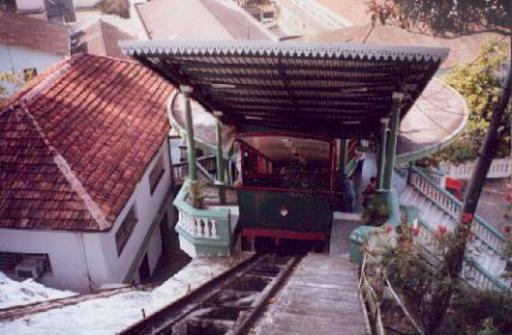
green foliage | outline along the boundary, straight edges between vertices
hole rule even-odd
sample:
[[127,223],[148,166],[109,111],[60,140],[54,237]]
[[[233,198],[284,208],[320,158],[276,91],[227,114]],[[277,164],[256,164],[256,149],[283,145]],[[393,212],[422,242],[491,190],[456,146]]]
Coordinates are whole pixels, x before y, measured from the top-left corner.
[[474,332],[479,335],[502,334],[508,333],[512,328],[512,294],[509,292],[505,292],[478,290],[464,286],[459,288],[452,300],[451,308],[456,312],[450,314],[451,323],[460,327],[461,324],[465,325],[466,333],[474,333],[470,330],[478,330]]
[[[464,132],[457,140],[435,156],[437,160],[449,161],[456,164],[476,159],[480,147],[485,137],[491,116],[499,94],[500,84],[499,72],[500,65],[506,60],[507,44],[494,41],[482,47],[480,56],[472,63],[458,66],[448,75],[444,78],[446,82],[462,94],[466,101],[470,112],[468,123]],[[502,131],[497,157],[504,157],[510,155],[510,131]],[[510,103],[503,121],[506,130],[512,114]],[[494,96],[489,103],[489,95]]]
[[102,0],[95,6],[104,14],[108,14],[117,15],[123,18],[129,18],[130,16],[129,8],[129,4],[127,0]]
[[8,72],[0,72],[0,103],[1,103],[6,99],[8,98],[8,92],[6,88],[8,86],[13,86],[15,90],[16,89],[22,85],[23,81],[20,75],[16,73],[10,71]]
[[204,209],[205,207],[204,201],[206,197],[205,191],[204,191],[207,186],[207,184],[204,180],[200,180],[194,182],[190,184],[189,194],[189,198],[191,202],[192,207],[199,209]]
[[389,218],[391,213],[388,207],[385,203],[381,203],[374,201],[370,201],[365,207],[363,211],[362,218],[368,225],[379,226],[383,225]]
[[444,228],[438,229],[434,234],[438,244],[438,249],[433,253],[439,256],[434,258],[426,257],[419,247],[413,243],[414,236],[419,234],[418,227],[407,225],[404,221],[397,229],[398,243],[387,251],[382,259],[382,263],[389,280],[405,300],[406,303],[427,334],[429,329],[439,329],[432,325],[441,319],[434,317],[440,310],[439,300],[435,298],[441,296],[449,290],[453,292],[453,297],[450,302],[448,312],[442,323],[440,333],[445,334],[490,335],[507,334],[512,328],[512,292],[489,291],[476,289],[465,284],[459,279],[453,279],[448,275],[450,266],[448,252],[460,243],[462,237],[448,231]]
[[446,36],[451,36],[485,31],[503,34],[510,34],[512,25],[512,6],[510,0],[424,0],[420,1],[402,0],[367,0],[368,7],[382,23],[393,24],[410,30]]

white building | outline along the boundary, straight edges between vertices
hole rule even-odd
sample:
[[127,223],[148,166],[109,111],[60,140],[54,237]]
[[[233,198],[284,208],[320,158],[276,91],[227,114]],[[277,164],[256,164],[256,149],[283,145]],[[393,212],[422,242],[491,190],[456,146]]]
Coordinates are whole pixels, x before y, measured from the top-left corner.
[[171,210],[171,175],[168,134],[169,128],[166,112],[166,102],[173,90],[172,86],[142,66],[130,61],[82,54],[70,58],[34,80],[31,86],[23,91],[0,112],[0,270],[14,276],[30,276],[30,272],[37,276],[39,281],[49,286],[83,292],[111,283],[138,283],[151,275],[161,254],[161,240],[160,227],[168,222],[167,210]]
[[[51,66],[57,63],[70,55],[70,40],[68,27],[64,25],[50,23],[44,20],[37,19],[21,15],[17,15],[0,11],[0,72],[14,72],[20,75],[22,79],[28,79],[34,74],[41,73]],[[0,83],[8,88],[12,94],[13,87]]]

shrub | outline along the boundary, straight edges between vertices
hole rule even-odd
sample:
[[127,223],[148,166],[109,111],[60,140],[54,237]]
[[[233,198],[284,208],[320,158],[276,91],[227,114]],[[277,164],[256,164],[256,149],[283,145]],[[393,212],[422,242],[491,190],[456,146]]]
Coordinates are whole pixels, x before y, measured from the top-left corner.
[[98,3],[96,7],[104,14],[108,14],[117,15],[123,18],[130,18],[129,4],[128,0],[103,0]]

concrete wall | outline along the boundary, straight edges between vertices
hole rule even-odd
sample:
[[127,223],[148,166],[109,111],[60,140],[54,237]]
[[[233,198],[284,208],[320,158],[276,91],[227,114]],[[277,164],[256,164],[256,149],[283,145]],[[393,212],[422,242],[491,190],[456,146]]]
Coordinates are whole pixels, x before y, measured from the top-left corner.
[[[9,46],[0,43],[0,72],[13,71],[16,73],[20,74],[22,81],[23,79],[23,70],[27,68],[36,68],[39,75],[41,73],[49,67],[55,64],[65,58],[65,56],[35,50],[17,46]],[[9,85],[2,82],[1,84],[7,89],[9,93],[13,93],[15,87],[13,85]]]
[[18,10],[21,11],[32,11],[43,10],[45,9],[44,0],[16,0],[16,5]]
[[[145,249],[143,254],[147,253],[151,274],[159,259],[162,249],[160,231],[157,223],[147,244],[142,245],[150,227],[161,205],[171,186],[171,173],[168,141],[164,140],[159,150],[147,168],[142,178],[136,186],[135,190],[110,231],[97,233],[58,231],[50,231],[19,229],[0,229],[0,252],[29,253],[43,253],[49,255],[52,270],[52,274],[45,274],[40,281],[49,286],[81,292],[87,292],[91,288],[97,288],[105,284],[122,282],[126,276],[141,248]],[[116,249],[115,235],[127,213],[134,203],[136,207],[138,221],[119,258]],[[149,175],[156,162],[163,156],[165,171],[153,193],[150,193]],[[133,280],[138,283],[138,268],[140,264],[136,264]],[[142,262],[143,257],[138,259],[138,263]]]
[[87,269],[82,241],[82,233],[59,231],[49,231],[18,229],[0,229],[0,251],[4,252],[25,253],[41,253],[49,255],[52,272],[47,273],[38,280],[48,286],[75,291],[86,292],[89,288],[89,282]]
[[74,7],[77,8],[89,8],[94,7],[102,0],[73,0]]
[[[85,234],[84,239],[89,261],[89,267],[94,284],[114,283],[123,281],[157,213],[171,185],[171,173],[168,142],[166,139],[146,170],[141,180],[136,186],[135,190],[118,217],[110,233]],[[129,210],[135,203],[138,221],[120,256],[118,257],[116,248],[115,235]],[[151,272],[153,272],[161,252],[161,242],[160,231],[157,227],[149,241],[147,248]],[[149,174],[160,157],[163,157],[165,170],[153,194],[150,193]],[[135,282],[139,276],[134,276]]]

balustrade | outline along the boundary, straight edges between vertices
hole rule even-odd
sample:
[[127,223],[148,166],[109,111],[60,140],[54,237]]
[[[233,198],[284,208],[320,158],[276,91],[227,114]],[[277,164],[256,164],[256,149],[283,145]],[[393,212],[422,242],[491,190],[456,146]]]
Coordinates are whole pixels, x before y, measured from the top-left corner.
[[[512,159],[508,158],[503,158],[499,159],[494,159],[488,171],[487,178],[506,178],[512,176]],[[448,170],[448,176],[455,178],[461,178],[465,179],[470,178],[476,162],[471,162],[458,165],[449,165]]]
[[[470,256],[466,255],[463,265],[462,276],[468,283],[475,287],[486,289],[496,289],[507,290],[507,285],[498,278],[494,276],[480,265],[474,262],[474,261]],[[406,215],[409,224],[418,224],[420,227],[418,236],[415,237],[415,242],[426,250],[430,254],[438,258],[442,256],[438,239],[434,235],[434,228],[421,219],[413,218],[414,214]],[[409,213],[413,213],[408,210],[404,210]],[[488,230],[486,233],[492,235]]]
[[[462,205],[459,200],[458,200],[446,191],[436,185],[419,171],[412,169],[410,177],[410,185],[433,202],[453,219],[457,222],[459,220],[461,213]],[[481,218],[475,215],[472,224],[472,232],[474,233],[475,237],[481,240],[495,251],[500,254],[503,250],[505,245],[505,238],[501,233],[481,219]]]
[[[230,212],[228,208],[205,209],[200,209],[192,207],[187,201],[187,197],[189,189],[189,185],[186,181],[174,201],[174,205],[178,211],[178,221],[176,226],[176,230],[180,236],[180,247],[193,257],[200,255],[229,255],[231,248],[231,233]],[[186,242],[187,246],[181,244]]]
[[184,230],[194,237],[212,239],[218,239],[220,238],[217,232],[217,227],[219,223],[216,219],[212,219],[207,217],[201,217],[188,215],[188,214],[179,210],[179,216],[178,225]]

